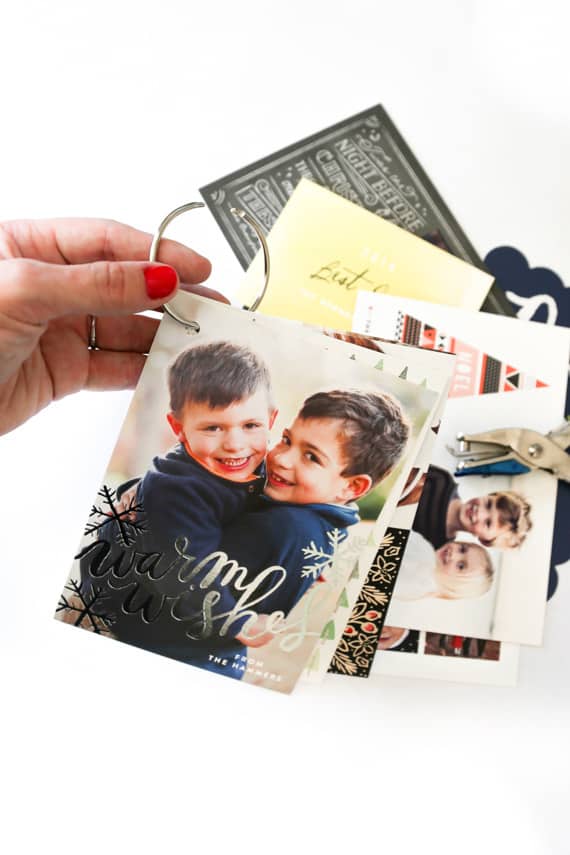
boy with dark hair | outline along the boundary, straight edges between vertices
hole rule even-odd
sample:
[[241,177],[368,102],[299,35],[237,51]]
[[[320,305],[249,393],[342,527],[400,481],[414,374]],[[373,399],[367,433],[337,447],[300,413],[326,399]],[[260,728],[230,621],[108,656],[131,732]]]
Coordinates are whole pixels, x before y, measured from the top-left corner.
[[182,351],[170,366],[168,377],[171,412],[179,413],[190,403],[208,403],[213,409],[225,407],[234,402],[251,397],[261,385],[266,391],[271,403],[271,383],[268,369],[258,356],[247,348],[225,341],[190,348]]
[[344,437],[343,442],[345,455],[348,461],[346,474],[368,473],[374,485],[384,478],[400,458],[409,435],[409,426],[402,416],[400,405],[391,396],[384,394],[358,392],[347,390],[337,390],[329,392],[322,392],[314,394],[306,399],[298,415],[298,419],[336,419],[341,423],[339,427]]
[[[202,665],[205,653],[183,634],[194,619],[200,620],[202,597],[188,591],[198,591],[205,572],[190,585],[180,576],[181,554],[191,556],[195,563],[218,550],[223,528],[243,512],[263,489],[265,478],[264,460],[275,415],[269,372],[262,360],[248,348],[228,342],[215,342],[186,349],[176,358],[169,370],[170,411],[166,416],[179,444],[163,457],[154,457],[152,466],[141,479],[133,479],[117,488],[117,510],[131,523],[138,524],[139,531],[133,544],[124,542],[118,522],[112,520],[100,530],[99,539],[111,544],[110,553],[96,562],[89,547],[80,563],[82,579],[88,583],[101,585],[100,566],[114,567],[107,579],[105,594],[106,605],[113,615],[112,633],[121,640]],[[220,604],[232,608],[234,601],[228,588],[220,588]],[[178,599],[175,615],[169,610],[172,603]]]
[[[221,548],[228,556],[247,568],[250,579],[264,568],[277,565],[287,572],[280,585],[272,590],[273,579],[266,580],[267,593],[262,603],[262,612],[282,611],[286,616],[319,575],[309,570],[306,550],[312,547],[330,554],[332,542],[340,543],[346,536],[348,527],[360,521],[356,502],[388,474],[401,457],[409,437],[409,425],[397,401],[387,394],[345,390],[315,393],[306,400],[290,428],[284,430],[281,442],[266,456],[267,484],[256,508],[244,514],[224,531]],[[267,640],[258,623],[242,627],[240,639],[255,647],[258,632],[263,642]]]
[[150,533],[146,540],[158,551],[173,552],[176,539],[186,535],[193,556],[200,558],[217,549],[223,527],[237,515],[243,512],[253,496],[262,492],[265,478],[264,465],[270,430],[276,414],[268,369],[258,356],[245,347],[226,342],[216,342],[187,349],[178,356],[169,369],[170,412],[166,416],[179,444],[164,456],[154,458],[152,466],[142,479],[131,481],[118,490],[119,500],[124,490],[136,484],[136,497],[130,491],[122,508],[127,509],[129,504],[144,507],[144,526]]

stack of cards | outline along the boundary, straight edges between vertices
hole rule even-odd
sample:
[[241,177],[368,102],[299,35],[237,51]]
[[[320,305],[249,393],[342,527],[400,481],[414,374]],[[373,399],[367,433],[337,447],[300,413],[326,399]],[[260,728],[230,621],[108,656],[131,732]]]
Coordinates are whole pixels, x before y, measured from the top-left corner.
[[[453,450],[457,434],[522,425],[545,434],[563,420],[566,395],[570,332],[562,328],[458,310],[422,302],[360,294],[354,320],[354,328],[456,353],[455,371],[422,491],[409,505],[412,536],[387,615],[380,648],[388,652],[375,658],[372,674],[404,674],[514,685],[517,676],[518,644],[542,645],[547,596],[550,588],[551,558],[558,483],[550,473],[534,471],[519,475],[473,475],[455,478],[457,463]],[[464,578],[479,564],[487,567],[486,577],[464,597],[447,584],[445,596],[434,596],[422,574],[430,556],[426,543],[434,549],[443,573],[459,562]],[[415,655],[401,657],[402,650]]]
[[[306,178],[391,223],[424,239],[477,267],[484,268],[480,258],[418,161],[384,109],[377,105],[201,188],[201,193],[242,265],[246,270],[257,253],[258,243],[254,233],[243,221],[237,221],[230,211],[233,206],[244,209],[270,231],[302,178]],[[481,305],[484,311],[513,315],[510,303],[498,287],[492,286]]]
[[456,479],[452,448],[457,434],[517,425],[547,433],[564,415],[570,334],[536,325],[508,318],[509,305],[384,111],[378,106],[201,190],[247,272],[238,292],[242,304],[251,305],[261,277],[250,228],[229,213],[236,204],[266,226],[273,273],[258,314],[182,294],[176,298],[177,315],[196,322],[197,332],[164,317],[93,507],[56,612],[59,620],[242,681],[288,693],[299,679],[318,680],[328,671],[349,676],[403,674],[496,683],[515,682],[519,644],[541,644],[550,564],[557,481],[548,473]]
[[[433,353],[420,384],[407,379],[406,350],[394,359],[376,352],[373,361],[354,359],[352,344],[183,294],[177,300],[178,313],[199,323],[200,332],[190,335],[176,320],[163,319],[89,520],[57,612],[59,619],[236,679],[245,679],[282,691],[289,691],[310,661],[314,670],[326,671],[384,533],[451,379],[452,360]],[[433,384],[429,371],[435,365]]]

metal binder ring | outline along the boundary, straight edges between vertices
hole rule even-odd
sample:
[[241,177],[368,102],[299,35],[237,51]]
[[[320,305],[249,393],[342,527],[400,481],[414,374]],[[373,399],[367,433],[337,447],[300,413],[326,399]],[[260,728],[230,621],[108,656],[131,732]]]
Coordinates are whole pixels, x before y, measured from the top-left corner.
[[[254,312],[259,306],[267,290],[269,280],[270,266],[269,251],[265,237],[257,221],[241,209],[231,208],[231,213],[247,222],[254,230],[262,246],[264,259],[264,282],[262,290],[250,307],[243,307]],[[170,212],[161,222],[153,238],[149,255],[149,262],[156,262],[160,242],[168,225],[176,218],[182,214],[194,209],[204,207],[204,202],[191,202],[178,207]],[[165,303],[163,309],[175,320],[189,329],[199,333],[200,326],[196,321],[185,319]]]

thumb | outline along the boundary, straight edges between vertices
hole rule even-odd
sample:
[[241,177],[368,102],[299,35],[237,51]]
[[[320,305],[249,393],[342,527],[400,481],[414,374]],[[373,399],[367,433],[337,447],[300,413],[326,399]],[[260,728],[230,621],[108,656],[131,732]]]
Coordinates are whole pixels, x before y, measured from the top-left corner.
[[32,324],[44,324],[57,317],[76,314],[111,315],[129,314],[158,307],[175,294],[179,283],[175,269],[167,265],[144,262],[111,262],[105,261],[76,265],[50,264],[27,259],[11,259],[0,262],[0,290],[2,306],[5,311],[11,311],[19,320]]

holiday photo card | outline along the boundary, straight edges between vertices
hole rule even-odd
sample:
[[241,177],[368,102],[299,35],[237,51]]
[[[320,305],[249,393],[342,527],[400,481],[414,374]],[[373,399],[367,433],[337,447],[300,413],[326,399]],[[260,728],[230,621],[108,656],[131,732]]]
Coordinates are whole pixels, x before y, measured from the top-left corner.
[[[255,315],[188,295],[178,295],[177,311],[198,324],[197,333],[166,316],[161,324],[102,484],[99,488],[55,616],[60,620],[237,680],[247,675],[269,688],[289,692],[304,667],[337,605],[349,576],[367,573],[371,545],[379,543],[428,426],[438,395],[428,389],[352,359],[342,343],[319,337],[297,339],[289,324],[279,334],[258,322]],[[360,507],[366,500],[369,522],[362,522]]]
[[[380,630],[398,571],[397,556],[403,554],[403,543],[411,523],[409,507],[397,507],[390,521],[390,526],[377,549],[376,539],[369,539],[369,570],[364,580],[360,572],[350,575],[341,595],[303,674],[303,678],[312,682],[322,679],[328,670],[352,676],[366,676],[374,655],[374,642]],[[325,329],[290,321],[289,325],[298,338],[326,335],[325,348],[345,354],[352,360],[420,385],[437,394],[438,402],[430,417],[430,429],[425,431],[399,503],[411,491],[417,494],[419,478],[429,463],[435,434],[433,430],[439,423],[453,374],[455,355],[356,334]],[[378,511],[378,499],[381,494],[389,495],[396,472],[385,479],[381,487],[359,501],[362,531],[373,529]],[[256,323],[274,331],[277,336],[283,328],[284,321],[258,315]],[[271,650],[271,642],[264,650],[266,656]],[[245,680],[253,679],[247,674]]]

